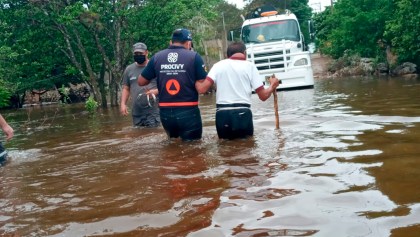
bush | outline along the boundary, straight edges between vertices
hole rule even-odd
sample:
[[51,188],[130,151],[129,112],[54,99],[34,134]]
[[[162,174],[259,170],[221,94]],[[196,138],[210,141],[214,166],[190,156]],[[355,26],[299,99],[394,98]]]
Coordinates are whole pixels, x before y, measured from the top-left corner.
[[85,103],[85,107],[87,111],[91,114],[95,114],[98,107],[98,102],[96,102],[94,98],[92,97],[94,96],[90,96],[88,100]]
[[6,107],[9,106],[10,99],[11,95],[10,91],[2,85],[1,84],[3,83],[0,83],[0,108]]

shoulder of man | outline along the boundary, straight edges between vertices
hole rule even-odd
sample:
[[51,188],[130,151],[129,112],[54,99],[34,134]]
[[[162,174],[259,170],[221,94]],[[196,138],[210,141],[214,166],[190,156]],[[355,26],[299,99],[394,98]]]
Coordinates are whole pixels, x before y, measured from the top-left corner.
[[213,67],[218,68],[225,68],[226,65],[230,65],[230,60],[228,59],[223,59],[213,64],[212,69]]
[[126,70],[129,70],[136,67],[137,66],[135,62],[134,62],[130,64],[126,67]]
[[127,65],[124,70],[123,73],[123,77],[127,76],[127,75],[132,69],[134,63],[130,63],[132,64]]
[[165,49],[161,50],[157,52],[150,58],[149,63],[150,61],[155,62],[158,60],[155,60],[163,57],[167,57],[167,54],[171,51],[168,49]]

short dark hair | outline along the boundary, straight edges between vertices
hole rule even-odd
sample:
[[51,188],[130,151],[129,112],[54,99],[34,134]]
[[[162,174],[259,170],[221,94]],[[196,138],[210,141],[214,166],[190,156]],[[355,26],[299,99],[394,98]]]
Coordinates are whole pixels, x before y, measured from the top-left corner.
[[245,53],[246,49],[246,47],[244,43],[242,42],[234,42],[230,44],[227,49],[227,57],[231,57],[233,54],[238,53]]

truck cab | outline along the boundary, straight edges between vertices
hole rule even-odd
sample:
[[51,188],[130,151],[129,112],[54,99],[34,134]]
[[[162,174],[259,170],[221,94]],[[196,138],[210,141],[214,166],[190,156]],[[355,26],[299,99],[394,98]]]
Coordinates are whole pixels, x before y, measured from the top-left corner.
[[289,11],[285,11],[282,15],[273,9],[264,10],[264,8],[260,8],[255,11],[253,15],[244,21],[241,28],[241,38],[247,48],[247,60],[253,62],[257,67],[263,82],[268,86],[268,78],[274,74],[282,81],[277,89],[310,88],[314,87],[313,73],[311,65],[310,53],[305,43],[303,35],[300,29],[299,23],[295,15]]

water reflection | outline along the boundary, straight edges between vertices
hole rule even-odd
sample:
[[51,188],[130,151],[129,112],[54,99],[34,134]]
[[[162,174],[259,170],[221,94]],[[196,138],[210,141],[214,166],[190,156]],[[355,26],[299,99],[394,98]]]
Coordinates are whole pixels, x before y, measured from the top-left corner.
[[130,118],[121,117],[116,109],[101,111],[94,120],[79,106],[53,107],[22,110],[8,114],[8,119],[16,129],[15,140],[5,145],[10,149],[11,162],[0,170],[0,235],[13,234],[20,236],[388,236],[414,236],[418,231],[420,217],[419,168],[420,108],[419,81],[391,79],[343,79],[318,81],[314,89],[279,92],[280,130],[274,130],[273,101],[262,103],[254,96],[253,103],[255,134],[254,139],[231,141],[218,141],[214,125],[214,95],[201,96],[201,107],[204,124],[204,136],[201,141],[185,143],[176,140],[168,141],[162,128],[148,129],[132,129]]

